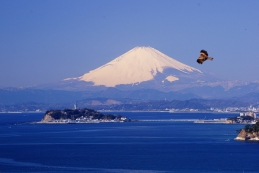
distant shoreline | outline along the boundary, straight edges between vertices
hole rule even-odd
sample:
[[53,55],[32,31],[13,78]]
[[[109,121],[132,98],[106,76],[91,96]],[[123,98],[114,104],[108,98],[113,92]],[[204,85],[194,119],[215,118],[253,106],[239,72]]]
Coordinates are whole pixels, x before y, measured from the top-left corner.
[[44,112],[0,112],[0,114],[15,114],[28,113],[46,113]]
[[[187,112],[188,111],[184,112],[186,111],[178,111],[180,112],[176,111],[175,112],[165,111],[140,111],[142,110],[134,111],[130,111],[114,110],[97,110],[100,112],[166,112],[174,114],[175,113],[205,113],[220,114],[238,114],[241,112],[217,112],[203,111],[199,111],[195,112],[191,111]],[[0,112],[0,114],[9,114],[24,113],[45,113],[45,111],[39,112],[35,112],[37,111],[33,112],[31,111],[27,112],[13,111],[15,112],[9,111],[11,112]],[[259,113],[259,112],[255,112],[255,113]]]
[[[202,111],[198,112],[200,111],[195,112],[191,111],[187,112],[188,111],[184,112],[186,111],[178,111],[180,112],[176,111],[175,112],[165,111],[139,111],[141,110],[137,111],[128,111],[112,110],[99,110],[97,111],[104,112],[166,112],[174,114],[175,113],[206,113],[221,114],[238,114],[241,112],[214,112],[206,111]],[[257,113],[256,111],[255,113]]]

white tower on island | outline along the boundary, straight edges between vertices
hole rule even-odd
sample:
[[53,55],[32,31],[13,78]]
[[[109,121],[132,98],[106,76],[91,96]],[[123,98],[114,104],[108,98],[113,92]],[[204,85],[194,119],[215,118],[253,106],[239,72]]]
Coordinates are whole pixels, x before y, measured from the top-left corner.
[[75,102],[74,104],[74,108],[76,111],[77,107],[77,104]]

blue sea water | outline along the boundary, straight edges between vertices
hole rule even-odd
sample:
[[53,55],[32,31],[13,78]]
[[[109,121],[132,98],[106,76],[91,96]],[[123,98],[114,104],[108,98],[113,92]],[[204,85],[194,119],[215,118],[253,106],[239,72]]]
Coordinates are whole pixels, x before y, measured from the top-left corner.
[[[43,114],[26,113],[14,114],[8,114],[0,113],[0,172],[32,172],[43,173],[70,172],[119,173],[123,172],[130,173],[154,173],[159,172],[186,173],[190,172],[197,173],[218,173],[259,172],[259,143],[235,141],[236,134],[236,130],[241,128],[245,125],[209,124],[197,124],[190,122],[175,122],[171,121],[151,122],[116,123],[80,124],[28,124],[25,122],[39,121],[43,116]],[[203,119],[205,116],[207,119],[233,117],[237,114],[183,113],[153,112],[120,112],[119,114],[126,116],[132,119],[148,120],[161,119]]]

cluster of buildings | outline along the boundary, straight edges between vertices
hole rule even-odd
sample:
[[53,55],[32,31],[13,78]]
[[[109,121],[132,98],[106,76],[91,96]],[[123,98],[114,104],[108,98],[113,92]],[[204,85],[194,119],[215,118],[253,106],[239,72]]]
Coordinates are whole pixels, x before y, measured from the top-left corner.
[[239,116],[227,118],[213,119],[195,120],[194,123],[213,123],[230,124],[255,124],[258,120],[256,114],[257,113],[251,112],[241,112]]
[[252,112],[241,112],[239,117],[243,117],[247,116],[251,117],[255,119],[257,118],[256,113],[251,111]]
[[234,113],[241,112],[259,112],[259,108],[256,108],[252,106],[248,106],[250,107],[235,107],[219,108],[213,108],[213,107],[207,110],[195,109],[188,108],[178,109],[173,109],[175,108],[170,109],[166,109],[165,111],[174,112],[208,112],[225,113],[231,113],[236,112]]
[[89,123],[93,123],[110,122],[128,122],[132,121],[130,119],[126,117],[122,117],[118,119],[108,120],[110,119],[92,119],[91,117],[89,118],[84,117],[82,118],[78,118],[74,120],[68,119],[59,119],[48,121],[44,121],[44,120],[36,123],[44,124],[42,123],[47,124],[72,124]]
[[233,112],[259,112],[259,107],[255,108],[257,107],[250,106],[248,107],[235,107],[219,108],[210,108],[210,111],[215,112],[220,112],[224,113]]
[[225,111],[228,112],[259,112],[259,107],[255,108],[257,107],[250,106],[248,107],[229,107],[225,108]]
[[226,121],[226,123],[233,124],[254,124],[256,123],[258,119],[257,118],[256,113],[251,111],[252,112],[241,112],[239,116],[232,118],[228,118]]

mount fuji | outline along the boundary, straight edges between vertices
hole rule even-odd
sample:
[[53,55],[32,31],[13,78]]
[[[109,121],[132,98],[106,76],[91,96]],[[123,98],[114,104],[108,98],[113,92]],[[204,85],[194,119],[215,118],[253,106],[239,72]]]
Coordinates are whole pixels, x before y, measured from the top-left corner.
[[216,77],[205,73],[197,69],[182,63],[174,59],[151,47],[136,47],[100,67],[82,75],[78,77],[72,78],[68,78],[63,80],[63,86],[66,86],[70,88],[74,88],[81,89],[89,87],[114,87],[120,89],[137,89],[150,88],[159,90],[164,91],[175,91],[181,89],[187,88],[191,85],[192,87],[198,85],[203,84],[207,82],[217,81]]
[[[23,89],[0,89],[0,105],[9,104],[29,102],[50,103],[58,103],[80,101],[84,104],[85,102],[93,104],[111,104],[132,103],[149,100],[176,100],[201,99],[216,99],[240,97],[242,101],[250,99],[249,104],[258,103],[257,98],[259,91],[259,81],[252,82],[232,81],[225,81],[215,76],[202,71],[180,62],[151,47],[136,47],[109,62],[99,67],[80,76],[71,78],[67,78],[61,81],[55,83],[42,85]],[[236,106],[236,100],[229,102]],[[215,107],[216,103],[214,102],[212,106]],[[221,103],[220,99],[215,101]]]

